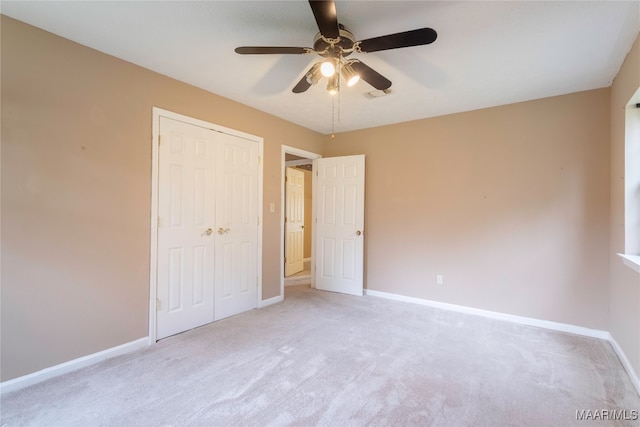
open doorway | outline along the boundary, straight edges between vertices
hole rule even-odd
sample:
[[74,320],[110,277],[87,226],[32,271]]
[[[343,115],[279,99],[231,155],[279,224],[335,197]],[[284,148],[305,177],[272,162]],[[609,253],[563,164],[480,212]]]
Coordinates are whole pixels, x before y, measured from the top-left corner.
[[281,259],[281,291],[284,296],[284,286],[308,284],[313,285],[312,269],[313,263],[313,226],[312,222],[313,204],[312,175],[313,159],[320,158],[319,154],[283,145],[282,152],[282,215],[281,240],[282,244]]

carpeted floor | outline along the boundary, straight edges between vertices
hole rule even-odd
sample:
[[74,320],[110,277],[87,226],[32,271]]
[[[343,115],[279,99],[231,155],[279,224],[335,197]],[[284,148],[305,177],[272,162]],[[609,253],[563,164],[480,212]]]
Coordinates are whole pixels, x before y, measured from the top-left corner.
[[[638,425],[639,421],[629,419],[640,410],[640,400],[613,349],[604,341],[368,296],[356,297],[317,291],[305,286],[287,287],[285,302],[256,310],[165,339],[146,349],[106,361],[2,397],[0,425],[67,426],[147,426],[166,425],[261,426],[265,425],[396,426],[483,426]],[[578,421],[577,412],[592,417]],[[601,418],[604,410],[616,416]]]

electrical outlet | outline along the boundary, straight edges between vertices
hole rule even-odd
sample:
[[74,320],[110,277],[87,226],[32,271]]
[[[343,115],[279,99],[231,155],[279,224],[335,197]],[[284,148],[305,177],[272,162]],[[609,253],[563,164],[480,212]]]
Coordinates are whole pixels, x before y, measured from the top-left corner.
[[438,274],[436,277],[436,284],[438,285],[442,285],[443,283],[443,275]]

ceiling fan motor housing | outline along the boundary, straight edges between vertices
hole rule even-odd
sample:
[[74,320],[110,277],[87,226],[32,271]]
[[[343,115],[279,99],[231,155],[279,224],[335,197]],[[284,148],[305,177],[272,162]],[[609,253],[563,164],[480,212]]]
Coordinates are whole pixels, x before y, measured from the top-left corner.
[[321,33],[317,33],[314,38],[313,48],[320,56],[332,58],[345,57],[349,55],[353,52],[353,47],[355,43],[355,37],[351,32],[347,30],[340,24],[339,29],[339,36],[336,42],[332,43],[323,37]]

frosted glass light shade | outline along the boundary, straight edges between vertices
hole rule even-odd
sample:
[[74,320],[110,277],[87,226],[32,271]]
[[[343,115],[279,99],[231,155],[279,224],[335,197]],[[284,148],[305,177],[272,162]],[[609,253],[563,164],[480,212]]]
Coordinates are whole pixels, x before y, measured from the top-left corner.
[[321,66],[321,71],[322,75],[326,77],[330,77],[334,75],[335,73],[335,67],[332,61],[330,60],[326,60],[328,61],[323,62]]

